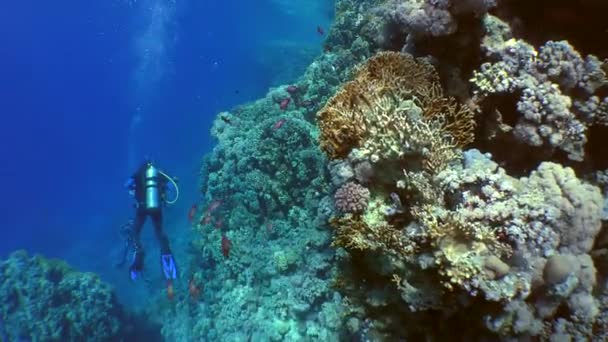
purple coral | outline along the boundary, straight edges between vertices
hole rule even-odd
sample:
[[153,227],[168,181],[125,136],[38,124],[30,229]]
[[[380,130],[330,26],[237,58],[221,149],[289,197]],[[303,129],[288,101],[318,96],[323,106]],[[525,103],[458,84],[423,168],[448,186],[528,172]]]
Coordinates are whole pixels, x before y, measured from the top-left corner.
[[334,196],[335,206],[337,209],[344,213],[361,213],[367,208],[370,196],[370,191],[365,187],[354,182],[348,182],[339,187]]

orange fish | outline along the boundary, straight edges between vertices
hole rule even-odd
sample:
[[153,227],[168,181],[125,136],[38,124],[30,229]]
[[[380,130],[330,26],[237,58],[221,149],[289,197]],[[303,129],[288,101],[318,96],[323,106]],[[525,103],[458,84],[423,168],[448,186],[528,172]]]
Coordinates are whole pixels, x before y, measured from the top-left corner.
[[174,289],[172,280],[168,280],[167,283],[167,296],[169,300],[173,300],[174,296]]

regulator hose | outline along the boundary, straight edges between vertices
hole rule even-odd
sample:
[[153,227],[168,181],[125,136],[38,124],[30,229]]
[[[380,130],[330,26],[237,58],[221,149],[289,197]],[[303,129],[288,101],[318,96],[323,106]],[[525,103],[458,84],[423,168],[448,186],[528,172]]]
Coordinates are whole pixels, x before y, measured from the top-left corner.
[[158,172],[171,182],[174,186],[176,190],[176,195],[173,201],[165,201],[169,204],[173,204],[176,203],[179,198],[179,188],[177,184],[173,179],[173,178],[169,176],[160,170]]

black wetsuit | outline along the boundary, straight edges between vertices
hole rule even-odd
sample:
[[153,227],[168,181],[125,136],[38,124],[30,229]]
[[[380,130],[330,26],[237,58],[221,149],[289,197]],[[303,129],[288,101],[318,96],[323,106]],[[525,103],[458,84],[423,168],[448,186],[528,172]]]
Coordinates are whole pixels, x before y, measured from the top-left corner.
[[[161,205],[155,209],[146,209],[145,200],[145,182],[147,165],[143,164],[139,169],[131,178],[133,180],[131,188],[134,192],[136,203],[136,213],[133,225],[133,240],[135,252],[143,257],[143,247],[140,241],[140,234],[147,217],[151,218],[154,225],[156,237],[160,245],[161,255],[167,255],[171,253],[168,239],[162,228],[162,222],[163,218],[162,211],[162,205],[168,183],[168,180],[163,176],[159,174],[157,180],[160,193],[160,197]],[[143,264],[135,267],[140,269],[143,268]],[[143,263],[143,259],[140,261],[135,261]]]

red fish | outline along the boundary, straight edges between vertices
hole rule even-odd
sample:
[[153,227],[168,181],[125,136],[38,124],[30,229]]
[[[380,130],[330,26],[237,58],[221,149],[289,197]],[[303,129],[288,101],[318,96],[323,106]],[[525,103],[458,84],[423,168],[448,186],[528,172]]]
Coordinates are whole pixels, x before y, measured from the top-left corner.
[[194,277],[193,276],[190,280],[188,285],[189,293],[192,299],[196,300],[199,296],[201,291],[199,287],[196,283],[194,279]]
[[196,203],[195,205],[194,203],[188,212],[188,218],[191,223],[196,213],[197,207]]
[[207,213],[211,213],[217,209],[222,203],[222,200],[218,199],[219,200],[214,200],[209,206],[206,211]]
[[279,120],[273,125],[272,130],[276,130],[281,128],[286,122],[286,119],[281,119]]
[[319,35],[323,36],[325,32],[322,26],[317,26],[317,31]]
[[224,234],[222,235],[221,246],[222,254],[223,254],[225,258],[229,258],[230,250],[231,250],[232,244],[231,240]]
[[280,101],[279,106],[281,110],[286,110],[291,100],[291,98],[287,97]]

